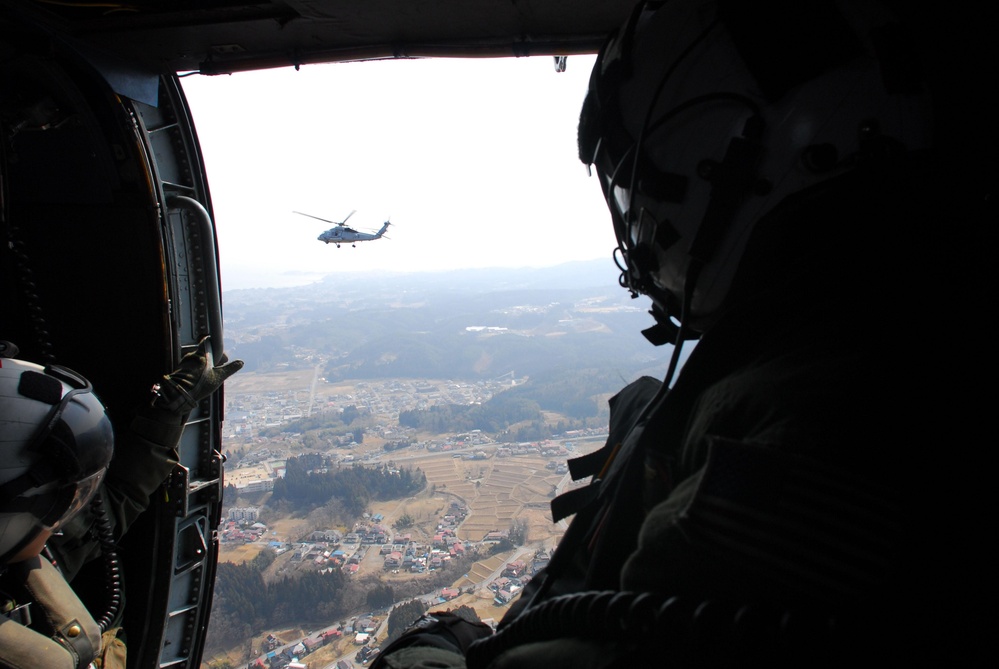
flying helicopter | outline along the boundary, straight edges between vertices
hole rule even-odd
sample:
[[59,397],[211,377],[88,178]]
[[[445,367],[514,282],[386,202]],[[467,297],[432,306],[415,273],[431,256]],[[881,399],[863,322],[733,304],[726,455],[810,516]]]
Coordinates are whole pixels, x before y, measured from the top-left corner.
[[339,248],[341,244],[349,242],[352,246],[356,246],[356,242],[376,240],[382,238],[390,225],[390,221],[386,220],[378,231],[373,233],[361,232],[345,224],[356,211],[355,209],[340,222],[333,221],[293,210],[294,213],[328,223],[334,226],[320,234],[317,239],[327,244],[334,243]]

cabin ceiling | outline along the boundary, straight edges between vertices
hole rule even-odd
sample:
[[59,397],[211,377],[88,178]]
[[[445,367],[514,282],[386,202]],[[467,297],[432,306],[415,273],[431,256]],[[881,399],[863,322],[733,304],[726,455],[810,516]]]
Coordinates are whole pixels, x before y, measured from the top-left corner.
[[207,74],[324,62],[406,57],[478,57],[576,54],[596,52],[608,34],[623,22],[635,0],[297,0],[249,2],[242,0],[139,0],[115,6],[107,3],[81,3],[19,2],[16,10],[68,37],[82,50],[160,73],[198,71]]

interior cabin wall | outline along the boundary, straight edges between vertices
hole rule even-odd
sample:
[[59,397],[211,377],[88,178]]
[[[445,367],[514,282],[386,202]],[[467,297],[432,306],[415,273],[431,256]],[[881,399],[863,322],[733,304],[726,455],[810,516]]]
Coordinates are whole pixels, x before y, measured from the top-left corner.
[[[136,404],[148,401],[151,385],[172,362],[174,346],[170,322],[164,240],[155,182],[149,172],[140,134],[128,107],[87,67],[55,53],[45,39],[0,35],[0,175],[3,189],[0,258],[0,337],[18,345],[22,358],[42,364],[55,363],[74,369],[89,379],[110,413],[116,433],[127,428]],[[148,640],[154,655],[161,637],[154,631],[148,639],[144,629],[157,570],[162,511],[155,502],[145,522],[134,524],[120,550],[128,600],[125,625],[134,630],[135,651],[140,651]],[[103,564],[96,560],[72,584],[92,610],[104,610]]]
[[115,420],[124,420],[139,401],[145,400],[167,357],[161,351],[169,350],[161,231],[148,177],[142,169],[136,139],[128,133],[130,121],[124,107],[97,77],[84,77],[72,67],[47,54],[22,54],[0,61],[0,112],[3,122],[4,233],[7,237],[2,259],[4,280],[1,337],[16,342],[26,359],[69,366],[89,378]]

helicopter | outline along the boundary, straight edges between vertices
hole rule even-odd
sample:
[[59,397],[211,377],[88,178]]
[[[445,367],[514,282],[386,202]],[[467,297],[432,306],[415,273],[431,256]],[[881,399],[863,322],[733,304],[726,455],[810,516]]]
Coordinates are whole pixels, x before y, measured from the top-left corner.
[[381,239],[390,225],[390,221],[386,220],[377,232],[371,233],[360,232],[346,225],[347,220],[357,211],[354,210],[339,222],[333,221],[293,210],[294,213],[332,224],[333,227],[319,235],[317,239],[327,244],[334,243],[339,248],[342,243],[349,242],[356,247],[356,242]]

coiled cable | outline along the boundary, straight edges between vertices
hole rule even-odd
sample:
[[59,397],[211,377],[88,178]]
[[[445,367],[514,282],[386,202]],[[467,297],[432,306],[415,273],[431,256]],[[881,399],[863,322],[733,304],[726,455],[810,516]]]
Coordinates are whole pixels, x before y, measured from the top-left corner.
[[24,306],[35,342],[38,347],[38,355],[42,363],[51,364],[56,361],[46,321],[43,314],[42,302],[24,243],[20,238],[17,226],[12,222],[8,222],[8,246],[13,262],[16,277],[20,284],[21,292],[24,302]]
[[628,662],[654,656],[662,667],[674,660],[682,665],[701,666],[751,665],[763,660],[765,666],[827,666],[843,658],[846,647],[855,647],[855,635],[845,633],[840,619],[836,614],[750,604],[736,606],[710,600],[696,600],[644,592],[595,591],[558,596],[530,608],[494,635],[474,642],[466,651],[467,669],[483,669],[504,651],[524,644],[566,638],[601,641],[616,645],[613,652]]
[[109,517],[103,502],[103,496],[99,491],[91,502],[91,510],[95,519],[94,530],[96,537],[100,544],[102,558],[104,565],[105,582],[107,594],[105,610],[102,615],[96,619],[102,633],[107,631],[115,621],[122,603],[121,573],[117,550]]

